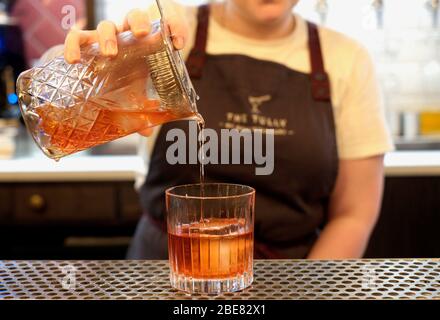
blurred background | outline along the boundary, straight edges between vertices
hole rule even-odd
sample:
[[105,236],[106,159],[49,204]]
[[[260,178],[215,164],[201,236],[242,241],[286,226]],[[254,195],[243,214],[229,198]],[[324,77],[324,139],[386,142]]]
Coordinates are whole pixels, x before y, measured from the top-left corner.
[[[134,182],[136,176],[144,174],[145,170],[142,160],[137,154],[138,136],[134,135],[69,157],[57,163],[47,159],[36,148],[25,131],[20,119],[14,82],[20,72],[36,64],[40,56],[51,47],[62,43],[67,32],[71,27],[92,28],[103,18],[120,22],[131,8],[148,6],[149,1],[143,0],[8,0],[0,0],[0,258],[123,258],[140,212]],[[370,50],[375,62],[385,102],[387,118],[398,149],[386,157],[386,186],[381,217],[367,252],[368,257],[429,257],[440,256],[438,228],[440,224],[440,20],[439,0],[301,0],[296,11],[308,19],[337,30],[356,38]],[[185,4],[198,5],[204,1],[179,0]]]

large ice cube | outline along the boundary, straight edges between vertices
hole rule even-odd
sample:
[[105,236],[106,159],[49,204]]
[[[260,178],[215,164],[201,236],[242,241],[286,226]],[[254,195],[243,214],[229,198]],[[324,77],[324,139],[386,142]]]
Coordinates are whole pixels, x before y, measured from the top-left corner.
[[238,219],[208,219],[203,220],[202,222],[198,223],[199,233],[209,235],[230,235],[242,233],[244,227],[244,223]]

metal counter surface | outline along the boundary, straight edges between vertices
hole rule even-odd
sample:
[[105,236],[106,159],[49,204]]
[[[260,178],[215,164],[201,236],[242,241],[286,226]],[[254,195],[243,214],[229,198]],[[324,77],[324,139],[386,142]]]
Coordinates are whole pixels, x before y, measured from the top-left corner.
[[361,260],[316,261],[308,260],[256,260],[254,264],[254,282],[252,286],[240,292],[209,296],[197,294],[191,295],[171,289],[169,282],[169,263],[163,260],[125,261],[0,261],[0,299],[180,299],[253,299],[257,300],[276,299],[345,299],[440,299],[440,259],[426,259],[370,260]]

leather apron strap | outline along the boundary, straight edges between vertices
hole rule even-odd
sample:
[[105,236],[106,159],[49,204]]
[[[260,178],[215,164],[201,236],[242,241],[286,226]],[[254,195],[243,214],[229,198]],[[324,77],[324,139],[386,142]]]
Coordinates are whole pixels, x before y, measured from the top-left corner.
[[209,5],[203,5],[198,8],[197,23],[197,27],[195,41],[194,45],[190,53],[186,63],[187,68],[189,74],[191,78],[196,79],[201,78],[204,64],[206,60],[206,48],[208,31],[209,21],[210,9]]
[[319,35],[318,27],[313,23],[307,21],[308,36],[308,40],[309,52],[311,67],[311,77],[312,95],[315,101],[330,101],[331,97],[330,90],[330,83],[328,75],[325,70],[323,57]]

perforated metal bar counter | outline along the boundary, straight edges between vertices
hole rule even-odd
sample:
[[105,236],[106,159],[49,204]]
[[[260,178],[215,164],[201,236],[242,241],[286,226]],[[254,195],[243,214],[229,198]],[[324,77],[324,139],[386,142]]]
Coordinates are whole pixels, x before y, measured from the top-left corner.
[[0,299],[440,299],[440,259],[413,259],[409,260],[357,260],[335,261],[279,260],[257,260],[254,264],[255,277],[253,285],[241,292],[224,294],[215,296],[191,295],[172,289],[169,284],[169,267],[167,261],[0,261]]

